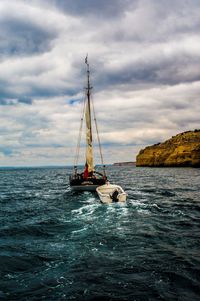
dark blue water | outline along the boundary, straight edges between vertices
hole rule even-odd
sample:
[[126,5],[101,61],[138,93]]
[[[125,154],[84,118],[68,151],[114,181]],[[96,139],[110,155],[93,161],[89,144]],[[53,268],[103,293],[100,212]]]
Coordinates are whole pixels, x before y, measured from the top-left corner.
[[59,168],[21,169],[0,170],[0,300],[105,300],[176,300],[191,301],[200,300],[200,169],[180,168],[171,168],[157,169],[126,167],[110,167],[108,171],[111,182],[119,184],[128,192],[129,196],[126,204],[118,204],[102,205],[95,194],[87,192],[78,194],[71,192],[68,183],[69,169]]

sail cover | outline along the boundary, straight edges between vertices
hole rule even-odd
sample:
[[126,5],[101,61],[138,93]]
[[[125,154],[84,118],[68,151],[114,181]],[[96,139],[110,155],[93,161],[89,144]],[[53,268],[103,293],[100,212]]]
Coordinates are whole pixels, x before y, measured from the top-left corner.
[[89,96],[86,105],[85,117],[86,121],[86,163],[88,167],[88,172],[93,172],[94,170],[93,155],[92,138],[91,118],[90,105],[90,101]]

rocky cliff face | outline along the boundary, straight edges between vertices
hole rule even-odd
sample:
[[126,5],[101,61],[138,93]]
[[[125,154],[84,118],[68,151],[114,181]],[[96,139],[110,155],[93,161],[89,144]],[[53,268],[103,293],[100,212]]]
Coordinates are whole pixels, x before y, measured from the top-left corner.
[[185,166],[200,167],[200,130],[196,130],[194,131],[190,131],[181,133],[162,143],[154,144],[156,145],[149,146],[144,149],[140,151],[136,158],[136,166],[164,167],[169,167],[173,166],[174,167]]

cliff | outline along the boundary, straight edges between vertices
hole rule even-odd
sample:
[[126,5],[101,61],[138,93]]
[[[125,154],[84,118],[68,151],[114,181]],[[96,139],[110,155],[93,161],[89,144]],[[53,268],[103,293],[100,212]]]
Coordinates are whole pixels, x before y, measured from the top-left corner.
[[165,142],[146,147],[146,148],[140,151],[136,158],[136,166],[162,167],[178,167],[185,166],[200,167],[200,130],[193,131],[189,131],[178,134]]

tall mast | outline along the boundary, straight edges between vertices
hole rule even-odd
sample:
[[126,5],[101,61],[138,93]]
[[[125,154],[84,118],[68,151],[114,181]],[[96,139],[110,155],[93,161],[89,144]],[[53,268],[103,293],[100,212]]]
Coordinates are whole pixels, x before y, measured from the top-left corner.
[[88,60],[88,56],[86,56],[85,62],[87,66],[87,84],[86,91],[87,99],[85,115],[86,121],[86,163],[88,168],[88,172],[93,172],[94,170],[93,155],[92,136],[92,132],[91,115],[91,111],[90,96],[92,87],[90,85],[90,72]]

